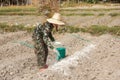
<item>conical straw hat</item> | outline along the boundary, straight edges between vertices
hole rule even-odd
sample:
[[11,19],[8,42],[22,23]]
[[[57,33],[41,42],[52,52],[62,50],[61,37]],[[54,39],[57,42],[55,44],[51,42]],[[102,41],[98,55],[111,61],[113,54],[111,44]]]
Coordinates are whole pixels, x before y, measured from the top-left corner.
[[65,23],[61,21],[61,15],[58,13],[54,13],[53,17],[46,20],[48,21],[48,22],[60,25],[65,25]]

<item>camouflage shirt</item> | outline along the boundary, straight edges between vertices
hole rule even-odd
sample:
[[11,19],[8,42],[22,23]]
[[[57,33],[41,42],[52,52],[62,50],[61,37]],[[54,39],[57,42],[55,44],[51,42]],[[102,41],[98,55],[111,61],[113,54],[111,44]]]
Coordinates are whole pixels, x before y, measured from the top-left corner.
[[52,46],[52,42],[55,41],[54,36],[53,38],[52,33],[53,25],[51,23],[47,22],[46,21],[43,25],[39,24],[34,30],[32,38],[33,38],[33,41],[38,43],[39,45],[39,42],[44,43],[50,48],[52,49],[55,47]]

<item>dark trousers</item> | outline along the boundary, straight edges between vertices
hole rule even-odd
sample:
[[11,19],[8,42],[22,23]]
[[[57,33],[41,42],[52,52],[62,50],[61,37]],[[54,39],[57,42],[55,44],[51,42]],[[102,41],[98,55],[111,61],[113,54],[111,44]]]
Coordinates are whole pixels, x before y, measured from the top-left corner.
[[48,53],[48,46],[43,42],[41,42],[37,43],[39,42],[35,43],[35,45],[33,46],[35,46],[34,50],[37,57],[37,61],[38,65],[39,68],[44,67],[42,66],[46,65]]

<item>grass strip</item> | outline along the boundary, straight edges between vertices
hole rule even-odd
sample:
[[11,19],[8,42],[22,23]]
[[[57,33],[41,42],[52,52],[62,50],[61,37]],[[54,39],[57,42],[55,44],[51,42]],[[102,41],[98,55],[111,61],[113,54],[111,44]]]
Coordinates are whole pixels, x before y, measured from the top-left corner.
[[64,9],[65,8],[59,10],[62,11],[72,12],[81,11],[100,11],[98,12],[105,11],[109,11],[116,10],[120,10],[119,8],[115,8],[107,9],[66,9],[68,8]]
[[67,16],[94,16],[94,14],[92,13],[82,13],[76,14],[78,13],[72,13],[68,14],[62,13],[62,15]]
[[22,12],[26,11],[33,12],[37,10],[37,8],[36,7],[28,6],[12,6],[8,7],[0,7],[0,12],[15,12],[24,11]]
[[33,12],[0,12],[0,15],[37,15],[37,13]]
[[[57,33],[61,34],[62,33],[72,33],[85,32],[89,33],[93,35],[99,36],[100,35],[109,33],[110,34],[120,36],[120,26],[115,26],[111,27],[100,25],[93,25],[90,27],[81,28],[73,26],[69,26],[61,27]],[[0,23],[0,32],[11,32],[22,31],[26,31],[31,33],[32,31],[33,33],[34,27],[33,26],[25,27],[26,26],[21,24],[19,25],[9,25],[6,23]],[[55,30],[54,33],[56,33]]]
[[[80,28],[73,26],[66,26],[66,31],[65,32],[71,33],[84,32],[90,33],[90,34],[98,36],[100,35],[109,33],[110,34],[120,36],[120,26],[115,26],[111,27],[100,25],[92,25],[91,27],[81,28]],[[62,31],[61,30],[61,32],[62,32]]]
[[107,14],[110,15],[112,17],[120,16],[120,13],[109,13],[111,14]]
[[17,25],[9,25],[6,23],[0,23],[0,32],[12,32],[23,31],[32,32],[34,28],[29,26],[30,27],[24,27],[26,26],[21,24]]

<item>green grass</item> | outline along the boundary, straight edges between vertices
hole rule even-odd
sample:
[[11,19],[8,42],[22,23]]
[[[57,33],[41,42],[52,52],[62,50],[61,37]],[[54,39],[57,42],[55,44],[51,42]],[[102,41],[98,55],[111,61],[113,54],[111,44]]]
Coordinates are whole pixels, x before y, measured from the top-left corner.
[[76,33],[80,31],[80,28],[72,26],[66,26],[66,32],[71,33]]
[[3,32],[13,32],[21,30],[24,30],[24,26],[22,25],[8,25],[5,23],[0,23],[0,30]]
[[37,15],[37,13],[33,12],[0,12],[0,15]]
[[90,33],[94,35],[100,35],[108,33],[109,27],[105,26],[94,25],[92,26],[88,28],[87,28],[86,32]]
[[110,27],[109,29],[109,33],[114,35],[115,34],[120,36],[120,26],[113,26],[115,27]]
[[0,7],[0,12],[34,12],[38,9],[36,7],[28,6],[11,6],[9,7]]
[[107,11],[116,10],[120,10],[120,9],[116,8],[114,9],[110,8],[112,9],[66,9],[62,8],[62,9],[59,10],[61,11],[65,11],[70,12],[83,11],[98,11],[96,12]]
[[102,13],[99,13],[98,16],[104,16],[106,14]]
[[108,33],[114,35],[120,36],[120,26],[108,27],[109,26],[95,25],[90,26],[92,27],[80,28],[73,26],[66,26],[66,32],[71,33],[84,32],[90,33],[90,34],[99,36],[100,35]]
[[68,14],[62,13],[62,15],[67,16],[94,16],[94,14],[92,13],[82,13],[76,14],[78,13],[72,13]]
[[[37,12],[25,12],[21,11],[23,12],[19,11],[17,12],[0,12],[0,15],[39,15],[40,16],[42,14],[38,14]],[[90,13],[86,13],[88,12],[84,13],[68,13],[70,14],[66,13],[68,14],[62,13],[61,12],[62,15],[67,16],[94,16],[96,14]],[[120,16],[120,14],[118,13],[109,13],[111,14],[107,14],[110,15],[112,17]],[[99,13],[98,16],[104,16],[106,14],[102,13]]]
[[12,6],[8,7],[0,7],[0,15],[37,15],[37,14],[36,11],[37,13],[37,8],[36,7],[28,6]]
[[21,24],[19,25],[9,25],[6,23],[0,23],[0,32],[10,32],[23,31],[32,32],[33,31],[33,27],[23,27],[25,26]]
[[94,35],[100,35],[108,33],[114,35],[120,36],[120,26],[116,26],[110,27],[99,25],[94,25],[86,29],[86,32],[90,33]]
[[120,13],[109,13],[111,14],[107,14],[110,15],[112,17],[120,16]]
[[[114,35],[120,36],[120,26],[108,27],[109,26],[97,25],[92,25],[91,27],[81,28],[73,26],[69,26],[61,27],[58,32],[59,33],[76,33],[81,32],[90,33],[90,34],[98,36],[104,34],[108,33]],[[33,33],[34,27],[33,26],[25,27],[25,26],[21,24],[22,25],[9,25],[6,23],[0,23],[0,32],[11,32],[22,31],[26,31],[31,33],[32,31]],[[53,32],[56,33],[56,31]]]
[[[0,15],[39,15],[37,12],[37,8],[32,6],[10,6],[8,7],[0,7]],[[92,11],[98,11],[96,12],[104,11],[119,10],[120,10],[120,9],[115,8],[117,9],[65,9],[61,8],[60,11],[63,15],[68,16],[92,16],[95,14],[89,12]],[[111,14],[107,14],[113,17],[115,16],[119,16],[120,14],[118,13],[109,13]],[[77,11],[86,11],[85,13],[81,13],[77,14],[79,13],[74,13],[75,12]],[[101,13],[97,16],[104,16],[104,13]],[[70,14],[65,14],[65,13],[69,13]],[[73,13],[71,13],[72,11]]]

